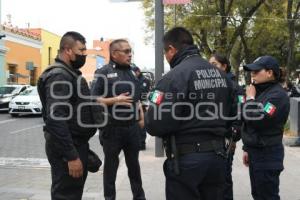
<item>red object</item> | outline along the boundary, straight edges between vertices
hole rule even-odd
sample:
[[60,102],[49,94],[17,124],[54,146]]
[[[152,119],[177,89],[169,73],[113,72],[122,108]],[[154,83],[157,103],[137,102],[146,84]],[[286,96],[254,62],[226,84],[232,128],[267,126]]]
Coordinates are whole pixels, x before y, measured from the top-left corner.
[[163,0],[163,4],[165,5],[176,4],[184,4],[191,3],[191,0]]

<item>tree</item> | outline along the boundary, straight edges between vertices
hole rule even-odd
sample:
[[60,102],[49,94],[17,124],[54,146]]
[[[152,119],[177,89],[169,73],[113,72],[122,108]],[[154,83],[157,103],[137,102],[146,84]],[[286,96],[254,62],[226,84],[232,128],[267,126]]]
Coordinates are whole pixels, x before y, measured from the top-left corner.
[[[299,0],[286,0],[282,1],[274,0],[192,0],[192,3],[184,5],[177,6],[177,25],[185,27],[191,31],[203,57],[208,58],[214,50],[226,55],[231,61],[236,74],[239,72],[239,66],[245,63],[250,63],[257,57],[263,55],[271,55],[277,58],[280,62],[282,66],[286,66],[288,62],[289,69],[293,69],[299,63],[295,58],[300,58],[300,53],[294,52],[298,43],[300,49],[300,42],[296,39],[300,37],[299,9],[300,5]],[[152,0],[144,0],[144,7],[149,30],[153,31],[154,27],[153,8],[154,4]],[[165,29],[170,29],[174,24],[174,6],[167,6],[165,8]],[[288,17],[288,24],[287,21],[287,11],[291,13]]]
[[[287,11],[287,19],[289,35],[288,49],[287,64],[287,70],[288,72],[291,70],[296,68],[295,63],[295,52],[296,34],[295,30],[296,28],[296,21],[299,20],[300,16],[300,2],[297,3],[292,0],[288,0]],[[294,10],[293,12],[293,8],[295,8]]]
[[[240,34],[245,30],[247,24],[251,18],[259,8],[266,0],[197,0],[193,0],[192,3],[181,6],[177,6],[177,25],[183,26],[189,29],[192,33],[195,39],[196,43],[199,47],[201,52],[205,57],[209,57],[214,50],[222,53],[229,57],[230,57],[232,50],[235,46]],[[145,0],[143,5],[149,30],[154,31],[154,21],[153,12],[154,2],[151,0]],[[165,6],[165,28],[170,29],[174,24],[174,13],[173,6]]]

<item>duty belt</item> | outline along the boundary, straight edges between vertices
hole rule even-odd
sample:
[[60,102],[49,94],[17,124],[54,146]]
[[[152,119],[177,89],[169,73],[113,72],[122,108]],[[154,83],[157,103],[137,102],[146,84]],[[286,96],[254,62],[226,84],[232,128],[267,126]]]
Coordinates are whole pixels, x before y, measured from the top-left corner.
[[217,152],[225,150],[224,149],[224,141],[212,140],[210,141],[198,142],[190,144],[178,144],[177,147],[177,151],[179,156],[182,155],[192,153],[208,152],[213,151]]

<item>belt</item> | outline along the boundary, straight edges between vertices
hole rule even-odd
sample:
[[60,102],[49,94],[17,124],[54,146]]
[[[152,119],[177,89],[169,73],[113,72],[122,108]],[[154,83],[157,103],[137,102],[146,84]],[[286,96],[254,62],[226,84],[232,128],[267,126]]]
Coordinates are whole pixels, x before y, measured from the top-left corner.
[[224,149],[224,141],[213,140],[211,141],[198,142],[191,144],[179,144],[177,145],[177,149],[178,155],[182,155],[190,153],[194,153],[207,152],[214,151],[216,152]]

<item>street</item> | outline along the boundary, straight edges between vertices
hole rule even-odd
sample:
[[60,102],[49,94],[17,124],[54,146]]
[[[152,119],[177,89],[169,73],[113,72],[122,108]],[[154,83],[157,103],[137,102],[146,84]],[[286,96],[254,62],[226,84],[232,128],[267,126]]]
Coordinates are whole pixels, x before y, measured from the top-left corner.
[[[8,114],[3,111],[0,115],[0,180],[0,200],[39,200],[50,199],[50,187],[51,181],[49,164],[46,158],[44,147],[45,142],[42,129],[43,121],[41,116],[24,116],[13,118]],[[101,171],[93,175],[89,174],[85,189],[84,198],[86,200],[97,197],[99,197],[99,192],[102,191],[102,167]],[[103,154],[98,139],[98,135],[95,135],[90,141],[91,150],[94,150],[103,160]]]
[[[44,141],[42,129],[43,121],[41,117],[29,116],[22,116],[17,118],[13,118],[6,113],[0,113],[0,128],[1,132],[0,149],[0,200],[50,200],[50,187],[51,183],[50,168],[44,152]],[[156,158],[154,155],[154,137],[147,137],[147,150],[140,153],[140,160],[144,189],[148,200],[165,200],[164,187],[165,182],[162,167],[165,158]],[[300,185],[300,147],[285,147],[285,157],[284,164],[285,168],[280,177],[280,191],[281,199],[286,200],[300,200],[300,195],[299,191]],[[248,169],[242,163],[242,156],[241,143],[239,141],[234,159],[233,170],[234,194],[235,200],[247,200],[251,199],[250,183]],[[101,167],[100,171],[94,174],[89,173],[84,190],[83,200],[99,200],[103,199],[102,177],[103,173]],[[120,156],[120,164],[116,184],[118,200],[127,200],[132,198],[129,181],[127,175],[127,169],[122,153]],[[90,140],[91,148],[96,151],[103,161],[103,154],[96,135]]]

